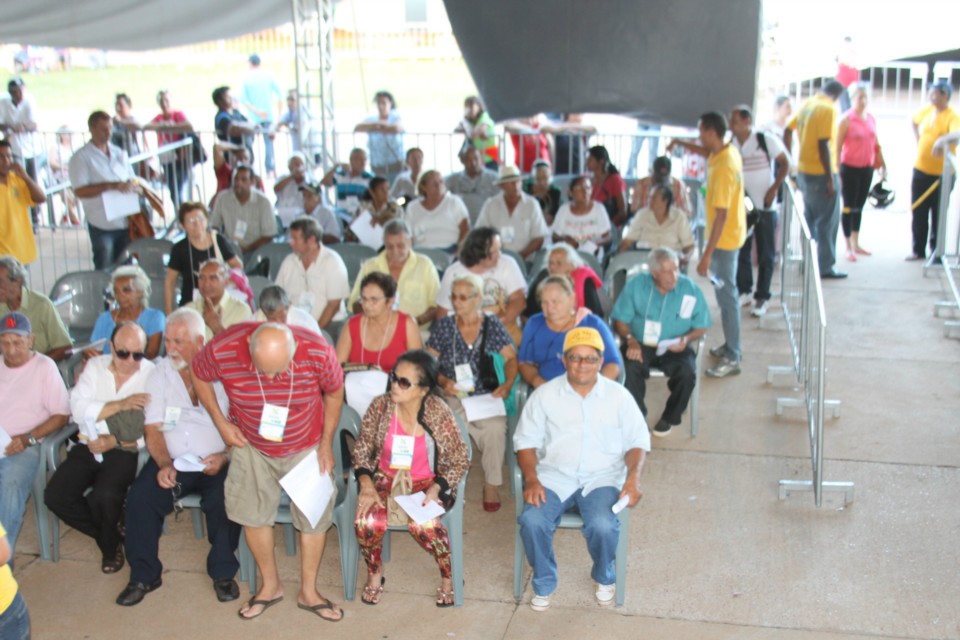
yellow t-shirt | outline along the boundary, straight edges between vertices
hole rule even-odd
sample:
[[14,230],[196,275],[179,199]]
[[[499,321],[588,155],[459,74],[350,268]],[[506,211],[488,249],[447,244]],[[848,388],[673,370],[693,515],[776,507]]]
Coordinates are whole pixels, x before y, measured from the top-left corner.
[[[440,287],[440,283],[437,270],[432,261],[426,256],[412,250],[400,273],[397,289],[398,309],[416,319],[431,307],[435,306]],[[390,273],[385,251],[379,255],[364,262],[354,284],[347,306],[351,311],[354,303],[358,301],[360,294],[360,284],[365,276],[373,272]]]
[[[917,125],[919,132],[919,137],[917,145],[917,156],[915,168],[924,173],[938,176],[942,174],[944,160],[942,155],[936,157],[932,155],[932,149],[935,142],[942,136],[953,132],[960,131],[960,116],[953,109],[949,107],[938,113],[935,106],[930,105],[916,112],[912,121]],[[955,149],[956,145],[951,145],[951,151]]]
[[829,138],[831,173],[838,173],[838,158],[836,145],[838,128],[837,112],[833,101],[828,96],[818,95],[808,99],[787,123],[787,127],[797,131],[799,149],[798,172],[812,175],[825,175],[819,153],[819,141]]
[[[0,568],[0,614],[6,611],[9,607],[16,595],[18,590],[18,585],[12,574],[9,564],[3,564]],[[1,522],[0,525],[0,537],[6,537],[6,532]]]
[[7,184],[0,184],[0,255],[12,255],[25,265],[37,259],[36,243],[30,217],[29,208],[35,205],[25,181],[12,172],[7,175]]
[[711,154],[708,160],[706,195],[706,238],[711,236],[717,208],[727,209],[727,217],[716,247],[722,250],[739,250],[746,240],[746,223],[742,174],[742,159],[738,151],[728,142],[719,153]]

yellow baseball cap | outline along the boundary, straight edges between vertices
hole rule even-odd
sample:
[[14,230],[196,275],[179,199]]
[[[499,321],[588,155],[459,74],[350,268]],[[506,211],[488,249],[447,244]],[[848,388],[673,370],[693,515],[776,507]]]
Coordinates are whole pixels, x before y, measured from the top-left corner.
[[587,346],[595,349],[602,354],[604,350],[604,344],[600,334],[596,329],[587,327],[579,327],[568,332],[565,338],[563,348],[564,353],[577,346]]

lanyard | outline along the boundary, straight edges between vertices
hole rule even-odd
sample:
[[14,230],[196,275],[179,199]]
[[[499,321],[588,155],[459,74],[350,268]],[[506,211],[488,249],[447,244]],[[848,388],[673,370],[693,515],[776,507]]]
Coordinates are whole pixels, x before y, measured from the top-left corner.
[[[392,309],[388,313],[388,319],[381,340],[380,346],[377,352],[377,360],[376,365],[379,369],[386,336],[389,330],[390,321],[392,317]],[[360,364],[364,364],[364,352],[366,351],[365,340],[366,326],[365,321],[369,322],[365,316],[361,315],[361,339],[360,360]],[[398,319],[398,324],[396,330],[400,331],[400,324]]]
[[[645,322],[648,316],[649,309],[652,299],[652,294],[656,286],[654,282],[649,293],[647,302],[644,313]],[[668,292],[666,296],[663,297],[661,305],[660,313],[658,319],[658,323],[662,323],[662,317],[665,306],[666,298],[670,292]]]
[[[290,370],[291,376],[289,393],[288,400],[286,408],[289,410],[291,404],[292,398],[292,394],[294,378],[294,371],[293,364],[291,361]],[[264,391],[259,370],[256,370],[258,383],[260,388],[262,397],[263,399],[264,405],[269,404],[266,400]]]

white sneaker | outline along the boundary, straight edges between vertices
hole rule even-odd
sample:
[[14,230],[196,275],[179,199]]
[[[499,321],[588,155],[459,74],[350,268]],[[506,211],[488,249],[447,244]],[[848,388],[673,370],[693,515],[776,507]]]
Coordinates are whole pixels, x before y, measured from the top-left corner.
[[530,602],[530,606],[533,611],[542,612],[550,608],[550,595],[540,596],[542,595],[535,595]]
[[600,606],[608,606],[614,602],[616,590],[615,584],[606,585],[602,585],[598,583],[596,587],[595,597],[597,602]]
[[749,306],[753,301],[752,294],[748,293],[744,293],[739,295],[740,306],[745,307]]
[[769,300],[765,300],[761,301],[755,301],[753,307],[751,311],[751,315],[758,318],[763,316],[767,313],[769,304]]

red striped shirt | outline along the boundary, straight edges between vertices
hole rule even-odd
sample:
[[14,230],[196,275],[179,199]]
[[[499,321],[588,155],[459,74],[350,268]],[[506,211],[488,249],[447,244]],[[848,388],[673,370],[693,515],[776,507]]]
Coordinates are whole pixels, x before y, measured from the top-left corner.
[[[344,375],[333,348],[320,336],[308,330],[293,326],[289,327],[298,344],[290,369],[272,379],[259,374],[253,365],[249,347],[251,335],[260,323],[247,322],[233,325],[209,342],[192,362],[194,374],[200,379],[210,382],[221,380],[230,400],[229,419],[240,428],[250,443],[269,457],[286,457],[313,446],[320,441],[324,427],[322,393],[334,393],[342,387]],[[258,433],[264,402],[290,408],[282,442],[267,441]]]

